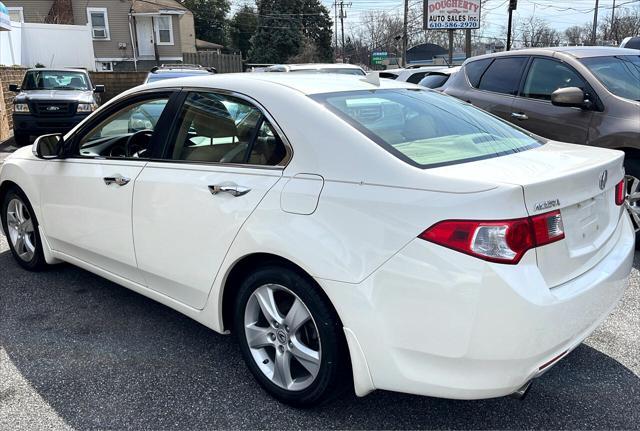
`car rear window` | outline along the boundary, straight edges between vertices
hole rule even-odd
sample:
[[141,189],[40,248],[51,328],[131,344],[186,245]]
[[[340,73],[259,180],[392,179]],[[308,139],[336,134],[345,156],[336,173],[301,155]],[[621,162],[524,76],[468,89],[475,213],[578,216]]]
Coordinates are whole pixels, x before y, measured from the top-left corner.
[[471,62],[465,65],[465,72],[468,78],[471,85],[476,88],[478,87],[480,80],[483,74],[486,70],[489,65],[493,60],[492,58],[487,58],[489,59],[485,59]]
[[424,168],[430,168],[496,157],[519,152],[540,146],[541,142],[510,124],[472,106],[456,99],[427,90],[405,89],[380,89],[382,90],[329,93],[311,96],[362,133],[397,157],[412,165]]

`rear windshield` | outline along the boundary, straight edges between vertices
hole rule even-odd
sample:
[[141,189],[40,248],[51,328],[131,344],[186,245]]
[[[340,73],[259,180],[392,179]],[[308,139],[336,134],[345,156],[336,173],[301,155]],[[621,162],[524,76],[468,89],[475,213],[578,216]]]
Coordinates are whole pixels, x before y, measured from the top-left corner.
[[434,89],[441,87],[446,83],[449,78],[449,75],[441,74],[434,73],[434,74],[429,75],[422,79],[419,83],[421,86]]
[[361,132],[399,158],[415,166],[429,168],[491,158],[523,151],[540,146],[540,142],[525,132],[485,112],[451,97],[427,90],[403,89],[388,89],[383,90],[330,93],[311,96]]
[[89,81],[87,75],[81,72],[65,71],[58,71],[44,70],[42,71],[28,71],[25,75],[22,87],[23,90],[80,90],[84,91],[89,90]]

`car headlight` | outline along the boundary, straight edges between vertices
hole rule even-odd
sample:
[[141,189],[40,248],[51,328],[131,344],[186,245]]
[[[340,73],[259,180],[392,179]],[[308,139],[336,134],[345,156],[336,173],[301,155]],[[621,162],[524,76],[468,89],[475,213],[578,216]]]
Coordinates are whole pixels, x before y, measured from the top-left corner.
[[77,108],[77,112],[92,112],[96,110],[98,106],[94,103],[80,103]]
[[14,111],[15,112],[26,113],[30,112],[28,104],[24,103],[16,103],[13,105]]

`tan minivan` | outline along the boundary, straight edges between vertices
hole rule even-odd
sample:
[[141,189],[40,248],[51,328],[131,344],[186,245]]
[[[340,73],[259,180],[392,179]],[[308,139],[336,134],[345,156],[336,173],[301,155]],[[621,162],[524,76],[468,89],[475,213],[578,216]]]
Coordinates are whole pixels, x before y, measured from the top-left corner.
[[603,47],[560,47],[556,48],[534,48],[473,57],[465,62],[460,73],[456,74],[444,88],[444,92],[475,105],[536,134],[552,140],[605,147],[623,150],[626,154],[625,168],[629,174],[640,178],[640,50]]

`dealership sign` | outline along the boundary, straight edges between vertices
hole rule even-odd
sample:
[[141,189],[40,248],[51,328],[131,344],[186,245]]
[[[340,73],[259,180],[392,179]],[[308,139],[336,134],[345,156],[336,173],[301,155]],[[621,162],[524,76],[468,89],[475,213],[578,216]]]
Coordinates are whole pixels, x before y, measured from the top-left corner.
[[386,52],[373,52],[371,56],[371,64],[374,65],[383,65],[385,61],[388,57],[388,53]]
[[424,0],[424,29],[428,30],[457,29],[476,29],[480,28],[480,22],[481,0]]

